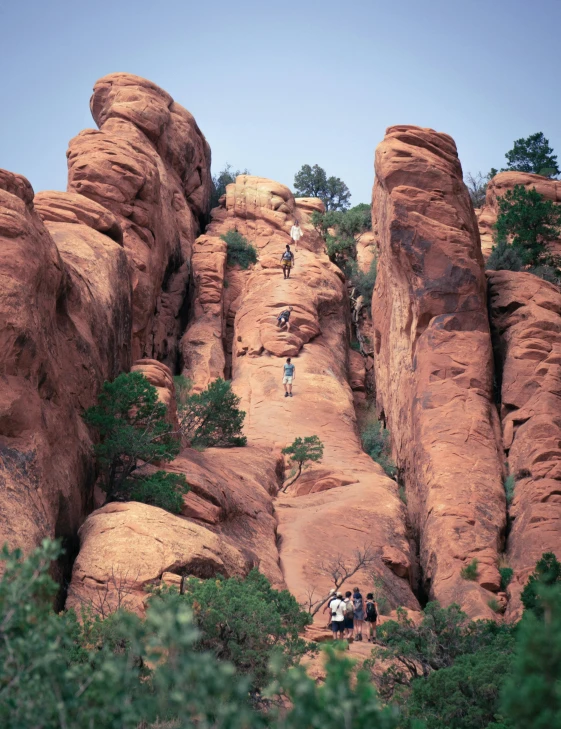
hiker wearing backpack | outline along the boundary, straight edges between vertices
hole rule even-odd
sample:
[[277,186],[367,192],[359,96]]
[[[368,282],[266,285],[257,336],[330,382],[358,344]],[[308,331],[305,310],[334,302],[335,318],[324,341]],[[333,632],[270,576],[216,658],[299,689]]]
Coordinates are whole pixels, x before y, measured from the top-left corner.
[[332,624],[331,615],[331,603],[338,599],[337,596],[336,590],[332,588],[329,592],[329,597],[327,598],[327,602],[323,609],[322,614],[328,612],[329,614],[328,623],[326,627],[327,629],[331,629],[331,622]]
[[338,592],[336,599],[332,601],[330,606],[332,618],[331,628],[333,633],[333,639],[336,640],[344,637],[345,614],[345,604],[342,598],[342,594]]
[[281,257],[280,261],[282,265],[284,277],[285,279],[290,278],[290,272],[295,262],[294,255],[291,250],[289,244],[287,244],[286,249],[283,253]]
[[368,593],[366,597],[366,601],[365,620],[369,629],[369,635],[368,642],[376,643],[376,637],[378,613],[378,608],[377,603],[374,599],[373,593]]
[[365,615],[364,610],[364,604],[362,596],[358,587],[355,587],[353,593],[354,619],[355,639],[358,641],[362,641],[362,628]]
[[352,599],[352,594],[349,590],[345,594],[344,604],[345,602],[345,618],[344,622],[345,632],[345,638],[352,641],[354,632],[354,603]]

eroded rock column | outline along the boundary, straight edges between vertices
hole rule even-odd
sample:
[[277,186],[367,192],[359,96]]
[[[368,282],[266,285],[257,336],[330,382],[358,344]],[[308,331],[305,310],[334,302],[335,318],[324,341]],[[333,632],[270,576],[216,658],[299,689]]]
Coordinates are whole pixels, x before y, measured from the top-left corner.
[[520,594],[537,561],[544,552],[554,552],[561,558],[561,295],[556,287],[529,273],[491,270],[488,274],[491,319],[498,362],[502,370],[500,385],[504,448],[510,471],[516,483],[509,512],[511,528],[508,538],[507,560],[515,572],[508,590],[510,598],[507,611],[507,618],[518,619],[522,613]]
[[[447,135],[416,127],[398,126],[387,129],[385,140],[376,148],[376,180],[373,192],[373,221],[379,239],[380,253],[372,311],[375,334],[375,365],[378,408],[391,431],[397,462],[405,481],[409,513],[418,536],[425,589],[430,597],[446,605],[457,601],[471,617],[492,617],[488,602],[499,589],[498,557],[506,524],[498,416],[492,400],[493,362],[487,313],[485,279],[477,227],[453,140]],[[479,562],[477,582],[463,580],[459,571],[475,558]]]

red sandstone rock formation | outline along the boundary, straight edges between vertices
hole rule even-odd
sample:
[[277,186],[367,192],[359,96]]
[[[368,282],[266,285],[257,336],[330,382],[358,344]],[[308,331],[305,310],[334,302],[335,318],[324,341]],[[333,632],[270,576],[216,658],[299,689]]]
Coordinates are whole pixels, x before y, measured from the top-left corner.
[[[372,583],[372,573],[382,579],[391,604],[419,608],[409,584],[414,561],[405,524],[404,509],[397,493],[397,485],[360,449],[351,389],[348,383],[349,306],[341,271],[324,255],[324,244],[308,221],[308,211],[321,208],[319,203],[297,203],[287,188],[269,180],[242,175],[228,189],[202,244],[207,246],[229,228],[237,228],[259,251],[259,263],[248,272],[227,268],[223,318],[231,322],[233,387],[247,413],[245,430],[251,447],[258,446],[274,454],[298,436],[318,435],[326,447],[323,462],[307,472],[276,504],[280,541],[280,556],[285,582],[298,599],[305,600],[310,589],[315,589],[315,597],[327,591],[331,581],[324,568],[340,555],[350,563],[357,548],[371,547],[376,556],[374,567],[352,578],[365,585]],[[279,262],[294,216],[299,218],[305,234],[296,254],[296,264],[290,279],[284,281]],[[283,398],[282,365],[286,356],[294,357],[297,373],[293,399]],[[290,332],[280,332],[275,325],[278,312],[288,305],[294,306]],[[400,557],[390,562],[383,560],[385,547],[391,546]],[[360,387],[360,368],[353,364],[353,385]],[[205,276],[213,291],[218,291],[215,274]],[[186,361],[186,375],[195,376]]]
[[125,249],[131,263],[133,291],[133,358],[152,357],[175,367],[188,277],[191,248],[199,229],[199,220],[208,213],[212,183],[210,176],[210,150],[192,115],[155,84],[136,76],[117,72],[96,82],[90,108],[100,130],[84,130],[70,142],[68,154],[69,176],[68,189],[81,194],[99,203],[114,214],[122,229]]
[[0,461],[2,487],[0,491],[0,541],[29,550],[46,536],[73,536],[91,505],[94,474],[89,433],[79,414],[92,403],[102,382],[130,366],[130,289],[126,256],[120,244],[121,230],[111,213],[79,195],[43,194],[34,210],[32,188],[23,177],[0,170]]
[[[449,136],[416,127],[390,127],[376,151],[376,181],[373,192],[373,217],[381,246],[372,312],[374,324],[377,404],[392,433],[397,462],[405,479],[409,513],[419,538],[421,564],[428,593],[445,605],[458,601],[471,617],[492,617],[487,602],[499,588],[497,562],[505,525],[505,499],[502,486],[502,459],[497,442],[500,432],[496,410],[492,402],[492,350],[486,309],[485,282],[477,228],[453,140]],[[479,562],[478,582],[463,581],[459,570],[476,557]]]
[[[516,186],[521,185],[527,189],[534,188],[548,200],[561,204],[561,181],[549,179],[535,174],[520,172],[504,172],[496,175],[489,183],[487,189],[485,204],[480,210],[476,211],[481,239],[481,245],[483,254],[486,259],[491,252],[494,243],[493,239],[494,229],[498,213],[497,199]],[[556,246],[561,247],[561,240]]]
[[508,539],[508,560],[515,573],[508,590],[510,596],[507,617],[513,620],[521,617],[520,593],[542,552],[551,551],[561,556],[561,295],[556,287],[530,274],[505,271],[488,272],[491,319],[497,356],[502,368],[501,389],[501,412],[504,446],[510,472],[517,480],[510,512],[512,526]]

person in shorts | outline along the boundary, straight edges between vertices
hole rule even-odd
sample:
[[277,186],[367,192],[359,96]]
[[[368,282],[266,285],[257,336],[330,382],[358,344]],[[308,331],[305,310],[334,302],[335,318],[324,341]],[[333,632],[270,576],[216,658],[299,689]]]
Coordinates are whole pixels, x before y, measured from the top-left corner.
[[290,326],[289,319],[293,309],[292,305],[286,309],[281,312],[277,318],[277,325],[281,330],[285,325],[287,332],[290,331]]
[[365,615],[363,598],[358,587],[355,587],[353,592],[354,614],[354,619],[355,639],[358,641],[362,641],[362,628]]
[[376,637],[378,613],[378,608],[377,603],[374,599],[373,593],[368,593],[366,597],[365,614],[365,621],[369,630],[368,642],[376,643]]
[[333,634],[333,639],[335,640],[344,638],[345,612],[345,604],[341,593],[337,593],[337,599],[331,602],[331,610],[332,620],[331,627]]
[[328,623],[326,627],[331,630],[331,603],[337,599],[336,590],[332,588],[329,592],[329,596],[326,604],[323,609],[322,614],[328,612],[329,614]]
[[344,636],[347,640],[352,640],[354,633],[354,603],[352,599],[352,593],[348,590],[345,594],[344,603],[345,601],[345,616],[344,625],[345,629]]
[[283,366],[283,383],[285,391],[285,397],[292,397],[292,387],[295,376],[295,366],[291,362],[291,358],[287,358],[286,362]]
[[289,244],[287,244],[286,249],[283,253],[280,260],[281,261],[284,277],[285,279],[290,278],[290,273],[291,269],[294,265],[295,260]]

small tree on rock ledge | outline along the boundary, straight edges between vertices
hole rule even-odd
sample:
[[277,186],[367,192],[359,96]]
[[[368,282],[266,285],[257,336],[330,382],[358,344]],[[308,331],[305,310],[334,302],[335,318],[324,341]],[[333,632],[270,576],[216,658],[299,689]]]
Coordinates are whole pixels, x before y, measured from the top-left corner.
[[296,438],[293,443],[282,450],[283,455],[289,455],[292,462],[298,466],[296,475],[282,490],[284,492],[299,478],[306,463],[317,462],[321,460],[323,456],[323,444],[317,435],[303,438]]

